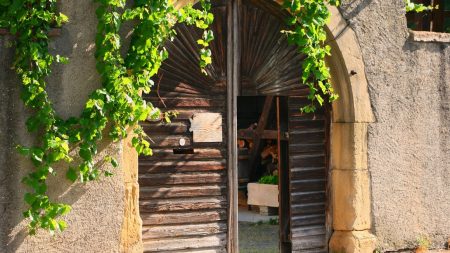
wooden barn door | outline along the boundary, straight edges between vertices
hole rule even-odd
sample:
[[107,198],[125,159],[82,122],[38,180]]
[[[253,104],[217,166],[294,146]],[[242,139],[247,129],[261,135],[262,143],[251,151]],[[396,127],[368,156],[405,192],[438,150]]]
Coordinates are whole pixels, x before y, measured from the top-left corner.
[[[143,221],[143,236],[144,252],[227,252],[228,219],[227,172],[227,130],[225,126],[227,121],[226,61],[227,25],[227,8],[224,1],[214,1],[213,9],[215,20],[213,27],[216,38],[211,46],[214,62],[207,68],[208,76],[203,75],[200,71],[197,40],[201,37],[201,31],[189,26],[181,25],[177,27],[177,35],[174,41],[167,44],[170,57],[163,64],[159,73],[154,79],[155,85],[150,95],[145,98],[166,113],[174,111],[177,115],[169,125],[164,120],[148,121],[143,124],[144,130],[150,136],[153,156],[141,156],[139,160],[140,214]],[[214,122],[206,123],[216,125],[217,122],[222,122],[219,127],[222,131],[213,131],[211,135],[195,136],[191,128],[195,119],[200,117],[213,118]],[[200,126],[208,129],[209,125]]]
[[[288,161],[281,170],[280,189],[282,193],[280,215],[280,247],[282,252],[327,252],[326,226],[327,122],[322,110],[314,115],[301,115],[298,110],[306,102],[307,88],[300,85],[301,67],[305,56],[299,53],[297,48],[288,44],[286,38],[279,32],[284,28],[284,21],[288,14],[282,11],[273,1],[261,0],[212,0],[215,19],[213,28],[215,39],[211,46],[213,63],[207,69],[207,77],[201,73],[198,66],[200,48],[196,42],[201,36],[201,31],[184,25],[178,26],[175,40],[167,44],[169,59],[164,62],[158,75],[154,78],[155,84],[151,94],[144,97],[165,113],[175,112],[176,116],[169,125],[162,120],[148,121],[143,124],[144,130],[151,138],[153,156],[139,158],[140,210],[143,223],[144,252],[237,252],[237,192],[232,189],[237,189],[237,152],[236,105],[237,96],[282,96],[286,110],[280,113],[288,117],[288,126],[283,126],[284,132],[288,131],[289,139],[283,148]],[[197,135],[193,127],[196,117],[221,122],[221,129],[209,134]],[[198,129],[209,130],[207,126],[200,125]]]
[[307,253],[326,252],[328,251],[327,191],[329,123],[329,113],[324,108],[320,108],[313,114],[303,114],[298,110],[310,102],[303,96],[292,96],[288,98],[289,130],[289,154],[290,220],[291,230],[292,252],[303,252]]

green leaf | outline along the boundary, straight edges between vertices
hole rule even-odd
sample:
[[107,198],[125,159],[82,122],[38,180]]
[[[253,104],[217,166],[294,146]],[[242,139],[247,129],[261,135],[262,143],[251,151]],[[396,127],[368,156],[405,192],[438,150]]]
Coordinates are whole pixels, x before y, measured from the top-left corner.
[[60,231],[64,231],[67,227],[67,223],[63,220],[59,220],[58,223],[58,228]]
[[67,172],[66,175],[67,178],[73,182],[75,182],[77,180],[78,176],[77,172],[71,167],[70,167]]
[[112,158],[111,161],[111,163],[114,168],[118,167],[118,163],[116,159],[114,158]]

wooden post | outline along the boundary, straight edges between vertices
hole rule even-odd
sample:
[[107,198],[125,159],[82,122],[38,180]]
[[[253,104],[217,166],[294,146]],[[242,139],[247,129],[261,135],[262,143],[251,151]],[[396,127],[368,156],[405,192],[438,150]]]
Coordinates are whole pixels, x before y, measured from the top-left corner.
[[261,144],[262,135],[266,127],[269,115],[272,107],[273,101],[273,96],[267,96],[264,105],[263,110],[259,119],[257,127],[255,131],[255,136],[253,140],[253,147],[250,153],[249,158],[249,164],[250,172],[249,177],[250,181],[253,181],[257,179],[256,176],[256,172],[258,157],[262,149]]
[[281,108],[280,97],[276,97],[276,102],[277,126],[278,137],[277,141],[278,149],[278,169],[279,181],[278,185],[279,191],[279,247],[281,253],[288,253],[292,252],[292,249],[290,241],[290,202],[289,179],[289,169],[287,161],[287,155],[288,151],[286,147],[287,145],[286,139],[282,138],[282,133],[284,134],[287,129],[286,124],[282,124],[282,121],[287,121],[287,118],[281,115]]
[[237,102],[238,86],[240,79],[240,51],[239,28],[239,18],[240,0],[236,0],[227,2],[227,25],[228,29],[227,34],[227,108],[228,158],[228,186],[229,190],[228,197],[229,204],[228,213],[228,242],[227,253],[235,253],[239,252],[238,243],[238,193],[237,148]]

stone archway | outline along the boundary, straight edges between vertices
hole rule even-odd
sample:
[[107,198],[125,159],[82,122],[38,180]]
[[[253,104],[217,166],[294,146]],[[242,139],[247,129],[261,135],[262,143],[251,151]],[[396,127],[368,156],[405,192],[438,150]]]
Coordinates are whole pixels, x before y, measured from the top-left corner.
[[368,87],[362,55],[355,33],[348,25],[336,7],[328,7],[332,14],[331,21],[327,27],[330,39],[329,43],[332,48],[332,56],[328,61],[331,71],[333,84],[341,98],[333,104],[333,111],[331,129],[331,188],[333,220],[333,233],[329,245],[331,252],[372,252],[375,248],[376,237],[371,234],[371,200],[367,153],[368,124],[374,121],[368,90]]
[[[331,189],[333,217],[333,233],[329,245],[331,252],[373,252],[376,239],[371,233],[370,179],[368,170],[367,153],[367,128],[369,123],[373,122],[373,116],[368,92],[368,88],[361,51],[355,34],[343,18],[336,7],[330,7],[332,18],[327,28],[329,35],[329,43],[332,48],[332,56],[328,61],[331,70],[333,83],[337,92],[340,96],[339,100],[333,104],[333,110],[331,132]],[[130,165],[124,167],[133,171],[128,178],[126,202],[128,207],[125,213],[122,238],[123,251],[131,250],[135,244],[141,246],[138,242],[141,238],[139,229],[140,221],[138,207],[138,193],[136,179],[137,170],[136,159],[129,159],[124,157],[124,162]],[[197,1],[187,0],[180,0],[175,2],[175,6],[180,7]],[[233,247],[229,247],[228,252],[238,252]],[[129,155],[135,157],[135,154],[129,153]],[[229,229],[234,229],[232,225]]]

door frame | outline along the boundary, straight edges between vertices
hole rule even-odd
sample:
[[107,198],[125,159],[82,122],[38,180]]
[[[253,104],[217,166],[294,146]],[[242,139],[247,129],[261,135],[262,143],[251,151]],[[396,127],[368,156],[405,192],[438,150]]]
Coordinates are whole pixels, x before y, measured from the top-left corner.
[[238,163],[237,150],[237,109],[238,83],[240,79],[240,53],[239,12],[239,8],[241,4],[241,0],[230,0],[227,4],[227,62],[227,110],[228,152],[227,170],[228,180],[228,198],[229,202],[228,219],[228,242],[227,248],[228,252],[236,253],[239,252],[238,237],[238,193],[237,189],[238,183],[238,174],[237,167]]

